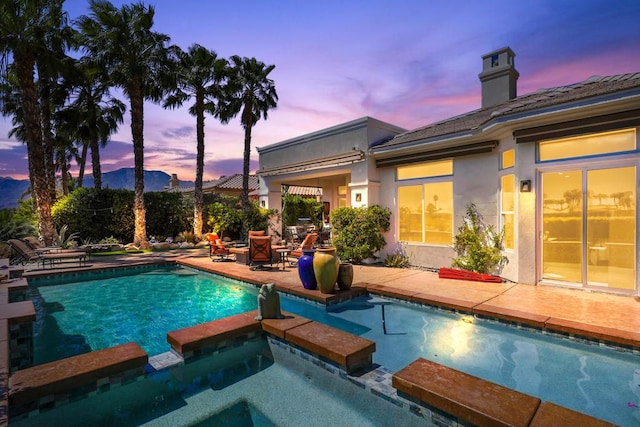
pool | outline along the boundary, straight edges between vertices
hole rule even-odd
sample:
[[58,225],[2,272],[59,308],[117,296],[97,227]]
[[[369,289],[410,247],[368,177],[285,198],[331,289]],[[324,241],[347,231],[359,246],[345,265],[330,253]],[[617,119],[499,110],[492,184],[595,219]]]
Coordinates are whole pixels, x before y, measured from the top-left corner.
[[45,425],[84,426],[229,426],[314,426],[341,425],[366,426],[386,425],[425,426],[425,420],[411,413],[316,365],[292,354],[289,350],[270,346],[266,339],[257,339],[223,353],[202,357],[185,364],[149,374],[138,380],[103,393],[97,393],[27,418],[11,421],[12,426],[41,426]]
[[[375,362],[394,372],[421,357],[572,409],[621,425],[633,425],[640,422],[640,355],[521,328],[498,322],[378,297],[365,297],[332,306],[328,310],[323,306],[281,294],[282,309],[376,341]],[[133,296],[108,296],[122,312],[108,323],[127,320],[127,328],[117,328],[118,334],[109,333],[111,337],[119,337],[128,331],[138,329],[144,331],[140,337],[128,337],[125,341],[137,341],[151,355],[167,351],[166,332],[256,308],[257,289],[253,286],[207,274],[199,274],[187,269],[145,271],[119,279],[118,289],[133,289]],[[66,331],[63,320],[54,321],[64,336],[81,337],[71,341],[71,347],[97,340],[84,335],[91,329],[100,338],[106,328],[94,326],[104,324],[102,317],[89,321],[82,317],[82,321],[65,321],[78,328],[77,332]],[[73,296],[88,293],[95,306],[103,301],[91,289],[95,284],[78,283],[59,291]],[[50,304],[70,309],[73,304],[61,300],[56,303],[46,293],[57,284],[37,286],[43,305]],[[155,304],[153,294],[160,300],[165,300],[171,309],[154,309],[155,316],[143,315],[142,302]],[[153,328],[136,328],[129,321],[154,318]],[[137,280],[150,279],[152,290],[140,297],[142,287]],[[143,344],[152,335],[150,329],[157,335],[157,344]],[[181,313],[178,320],[170,316],[173,309]],[[158,292],[162,282],[168,278],[169,285]],[[213,306],[215,302],[222,303],[219,314]],[[182,297],[179,284],[189,290]],[[240,408],[251,415],[251,405]],[[160,327],[160,319],[172,319]],[[77,290],[76,286],[89,286],[84,290]],[[55,318],[62,310],[50,314]],[[128,312],[136,314],[127,319]],[[125,308],[127,302],[134,304]]]
[[[168,332],[257,309],[258,287],[236,280],[184,268],[168,267],[160,268],[148,266],[131,269],[127,268],[95,273],[80,273],[68,278],[57,276],[49,278],[29,279],[30,295],[36,310],[36,322],[34,328],[34,365],[135,341],[150,355],[156,355],[171,350],[165,336]],[[323,306],[282,296],[282,308],[357,335],[365,333],[367,328],[327,313]]]

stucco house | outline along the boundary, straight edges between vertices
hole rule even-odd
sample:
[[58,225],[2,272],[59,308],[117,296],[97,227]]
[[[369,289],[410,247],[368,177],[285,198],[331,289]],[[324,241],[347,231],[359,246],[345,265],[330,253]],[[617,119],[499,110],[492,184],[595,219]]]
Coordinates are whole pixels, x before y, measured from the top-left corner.
[[505,279],[534,285],[546,284],[638,295],[638,170],[640,163],[637,132],[640,125],[640,73],[591,78],[577,83],[517,96],[517,73],[514,52],[506,47],[482,56],[481,88],[482,104],[480,109],[410,131],[367,117],[264,147],[259,148],[259,197],[269,207],[280,208],[282,184],[322,186],[322,200],[332,207],[382,205],[392,210],[392,227],[386,238],[388,244],[382,257],[402,243],[413,265],[431,268],[450,266],[453,257],[452,240],[463,219],[468,203],[475,203],[487,223],[505,231],[505,255],[510,261],[499,274]]

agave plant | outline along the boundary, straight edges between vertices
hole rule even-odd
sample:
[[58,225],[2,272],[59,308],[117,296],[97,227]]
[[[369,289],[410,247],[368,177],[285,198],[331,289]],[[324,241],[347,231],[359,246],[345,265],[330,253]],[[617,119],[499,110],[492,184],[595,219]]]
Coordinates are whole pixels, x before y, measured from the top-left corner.
[[79,238],[79,232],[72,233],[67,236],[68,229],[68,225],[63,225],[60,229],[55,231],[54,235],[54,239],[53,241],[54,245],[63,248],[67,248],[71,246],[73,241]]

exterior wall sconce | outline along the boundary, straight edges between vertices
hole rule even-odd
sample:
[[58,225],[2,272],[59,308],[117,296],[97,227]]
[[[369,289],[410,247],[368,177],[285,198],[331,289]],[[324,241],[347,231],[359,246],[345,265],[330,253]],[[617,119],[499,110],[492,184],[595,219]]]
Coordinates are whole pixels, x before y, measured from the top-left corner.
[[527,192],[527,193],[532,191],[531,186],[531,180],[521,180],[520,183],[520,192]]

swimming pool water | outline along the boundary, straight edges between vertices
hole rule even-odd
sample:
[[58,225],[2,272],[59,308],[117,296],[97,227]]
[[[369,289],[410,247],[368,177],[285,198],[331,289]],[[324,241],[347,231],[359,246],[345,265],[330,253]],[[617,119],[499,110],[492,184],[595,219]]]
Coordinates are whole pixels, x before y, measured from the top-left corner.
[[177,427],[182,426],[261,426],[298,427],[401,425],[408,427],[425,426],[424,420],[371,393],[347,380],[295,355],[286,349],[274,348],[273,352],[265,339],[256,339],[218,354],[200,357],[168,369],[151,373],[140,379],[101,393],[95,393],[81,399],[72,399],[69,403],[11,423],[15,427],[66,426],[116,426],[120,427],[139,426]]
[[135,341],[150,355],[159,354],[170,350],[166,340],[167,332],[256,309],[257,290],[233,280],[201,274],[185,269],[170,269],[166,268],[104,279],[97,278],[68,285],[62,284],[47,285],[43,283],[30,289],[30,294],[36,308],[37,320],[34,329],[34,363],[39,364],[74,355]]
[[[183,268],[166,267],[157,269],[123,270],[119,275],[109,272],[102,275],[76,276],[73,283],[65,282],[58,277],[30,282],[30,296],[36,309],[36,322],[34,328],[34,364],[40,364],[133,341],[138,343],[149,355],[156,355],[171,350],[165,336],[168,332],[257,309],[258,288],[236,280]],[[281,296],[282,308],[292,312],[358,335],[366,332],[367,328],[332,315],[322,307]]]
[[[640,355],[521,329],[493,321],[376,297],[364,297],[326,309],[322,306],[286,296],[280,292],[282,309],[324,323],[372,340],[376,342],[375,362],[395,372],[420,357],[424,358],[620,425],[634,425],[640,422]],[[41,345],[53,346],[55,352],[94,349],[98,346],[106,347],[135,340],[152,355],[167,351],[166,332],[256,308],[257,288],[209,274],[195,274],[191,270],[179,269],[150,272],[119,278],[113,283],[93,280],[68,286],[38,286],[35,290],[40,299],[37,304],[48,309],[47,314],[38,320],[36,336],[36,354]],[[384,306],[385,322],[383,328],[382,313]],[[45,328],[55,332],[51,337]]]
[[[421,357],[484,379],[622,426],[640,425],[640,355],[608,347],[562,338],[552,334],[522,329],[496,321],[375,297],[365,297],[330,308],[331,313],[353,323],[367,327],[368,331],[360,335],[376,342],[374,361],[395,372]],[[386,335],[382,325],[382,308],[384,304]]]

